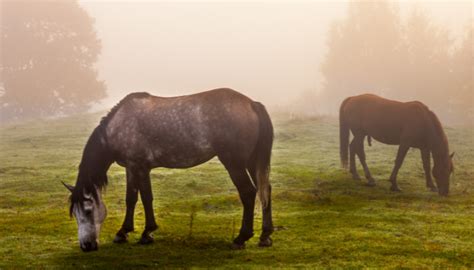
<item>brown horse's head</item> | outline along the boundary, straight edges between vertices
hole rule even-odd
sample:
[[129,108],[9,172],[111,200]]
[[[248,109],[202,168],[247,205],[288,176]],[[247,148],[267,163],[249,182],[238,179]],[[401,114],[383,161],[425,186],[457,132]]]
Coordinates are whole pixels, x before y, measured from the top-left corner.
[[435,164],[432,170],[432,173],[436,181],[438,189],[439,195],[443,196],[447,196],[449,192],[449,184],[450,176],[454,169],[452,159],[454,155],[454,153],[453,153],[446,158],[442,160],[444,161],[437,163],[435,161]]

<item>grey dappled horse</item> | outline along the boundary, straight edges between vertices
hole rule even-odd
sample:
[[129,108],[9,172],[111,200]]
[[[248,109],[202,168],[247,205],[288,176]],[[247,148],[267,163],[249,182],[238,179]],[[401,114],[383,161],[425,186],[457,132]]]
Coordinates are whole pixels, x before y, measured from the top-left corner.
[[75,187],[66,185],[71,192],[70,214],[76,218],[81,249],[85,251],[97,250],[98,246],[97,240],[101,225],[106,217],[106,209],[101,197],[101,191],[107,184],[107,172],[113,161],[126,168],[127,187],[126,198],[126,215],[121,229],[117,232],[114,242],[125,242],[129,232],[134,231],[133,215],[139,192],[144,206],[146,223],[140,242],[146,244],[154,241],[150,233],[157,229],[152,204],[153,197],[150,180],[150,172],[152,168],[162,167],[169,168],[189,168],[203,163],[217,156],[227,170],[238,191],[244,208],[242,224],[239,235],[233,242],[233,248],[243,248],[246,241],[253,236],[254,207],[257,191],[262,202],[263,222],[259,246],[270,246],[272,242],[270,236],[273,231],[271,208],[271,187],[269,181],[270,162],[273,139],[273,127],[269,116],[263,105],[231,89],[217,89],[196,94],[176,97],[158,97],[145,93],[134,93],[127,96],[116,105],[102,120],[92,133],[85,147],[80,165]]

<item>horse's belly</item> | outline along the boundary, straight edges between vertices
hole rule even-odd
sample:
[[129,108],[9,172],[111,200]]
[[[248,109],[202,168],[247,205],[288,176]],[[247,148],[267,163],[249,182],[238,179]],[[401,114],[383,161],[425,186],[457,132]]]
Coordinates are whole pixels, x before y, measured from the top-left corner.
[[377,141],[385,144],[392,145],[398,145],[400,144],[400,140],[395,138],[379,136],[371,136]]
[[368,135],[370,136],[377,141],[378,141],[385,144],[394,145],[399,145],[400,143],[400,135],[395,131],[390,131],[390,129],[384,129],[385,132],[378,132],[374,131],[370,132],[369,130]]
[[212,147],[198,147],[195,145],[182,145],[178,147],[163,148],[153,149],[151,154],[148,155],[152,167],[180,168],[188,168],[193,167],[206,162],[215,156],[216,154]]
[[187,156],[170,156],[161,158],[157,163],[158,163],[159,167],[172,168],[188,168],[196,166],[204,163],[216,156],[215,153],[205,153],[207,154],[203,154],[194,156],[193,155]]

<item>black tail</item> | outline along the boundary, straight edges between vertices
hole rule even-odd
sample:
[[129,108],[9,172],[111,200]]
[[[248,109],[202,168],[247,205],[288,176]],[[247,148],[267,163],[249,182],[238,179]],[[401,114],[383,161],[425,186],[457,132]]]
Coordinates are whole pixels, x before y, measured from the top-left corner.
[[349,141],[350,131],[345,120],[345,116],[343,112],[343,109],[346,103],[349,99],[350,98],[346,98],[342,103],[340,107],[339,117],[340,139],[340,158],[342,166],[345,170],[348,166],[348,153]]
[[273,126],[270,118],[265,108],[262,104],[258,102],[252,103],[252,107],[258,116],[259,120],[259,135],[256,147],[254,151],[255,155],[256,165],[256,172],[257,188],[260,200],[264,209],[267,206],[270,199],[269,194],[270,185],[269,178],[270,169],[271,155],[273,140]]

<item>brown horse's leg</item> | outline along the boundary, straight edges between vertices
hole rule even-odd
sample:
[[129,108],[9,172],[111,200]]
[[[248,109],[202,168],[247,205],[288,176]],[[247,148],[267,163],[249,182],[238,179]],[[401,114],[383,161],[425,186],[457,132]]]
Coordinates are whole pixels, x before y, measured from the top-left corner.
[[148,244],[154,241],[151,233],[157,229],[158,227],[155,220],[153,208],[153,197],[150,178],[150,169],[142,169],[135,172],[139,177],[139,186],[140,196],[144,207],[146,224],[140,240],[139,241],[140,244]]
[[357,150],[357,144],[355,136],[351,141],[349,149],[350,151],[350,173],[352,174],[352,178],[355,180],[360,180],[360,177],[357,171],[356,165],[355,162],[355,157]]
[[425,173],[426,183],[427,189],[428,187],[431,191],[436,192],[438,191],[436,186],[434,185],[432,180],[431,173],[430,168],[431,170],[430,159],[430,151],[427,149],[421,149],[421,156],[423,164],[423,168]]
[[395,162],[395,165],[393,169],[392,173],[390,177],[391,187],[391,191],[397,191],[395,192],[401,191],[397,184],[397,175],[400,168],[408,151],[409,148],[410,147],[404,144],[400,144]]
[[[262,207],[262,232],[260,238],[259,246],[263,247],[267,247],[272,245],[272,240],[270,237],[274,230],[272,219],[271,193],[271,185],[269,185],[268,194],[269,194],[268,199],[268,203],[266,207]],[[249,169],[249,173],[252,179],[255,186],[257,185],[256,171],[254,167],[250,165]]]
[[362,137],[357,137],[357,142],[356,146],[357,152],[356,152],[363,167],[365,176],[368,181],[368,186],[375,186],[375,181],[372,176],[367,165],[366,160],[365,152],[364,147],[364,142],[365,136],[360,136]]
[[240,231],[239,235],[234,239],[233,244],[233,249],[241,249],[245,247],[245,242],[253,236],[254,209],[256,196],[256,188],[252,185],[251,180],[248,175],[245,167],[228,165],[224,163],[225,166],[231,178],[239,193],[240,198],[244,208],[243,213],[242,225]]
[[126,199],[126,213],[125,218],[123,224],[121,228],[117,233],[114,240],[115,243],[119,243],[126,242],[128,237],[127,233],[134,231],[134,211],[136,203],[138,199],[138,189],[135,182],[129,169],[126,169],[127,176]]

